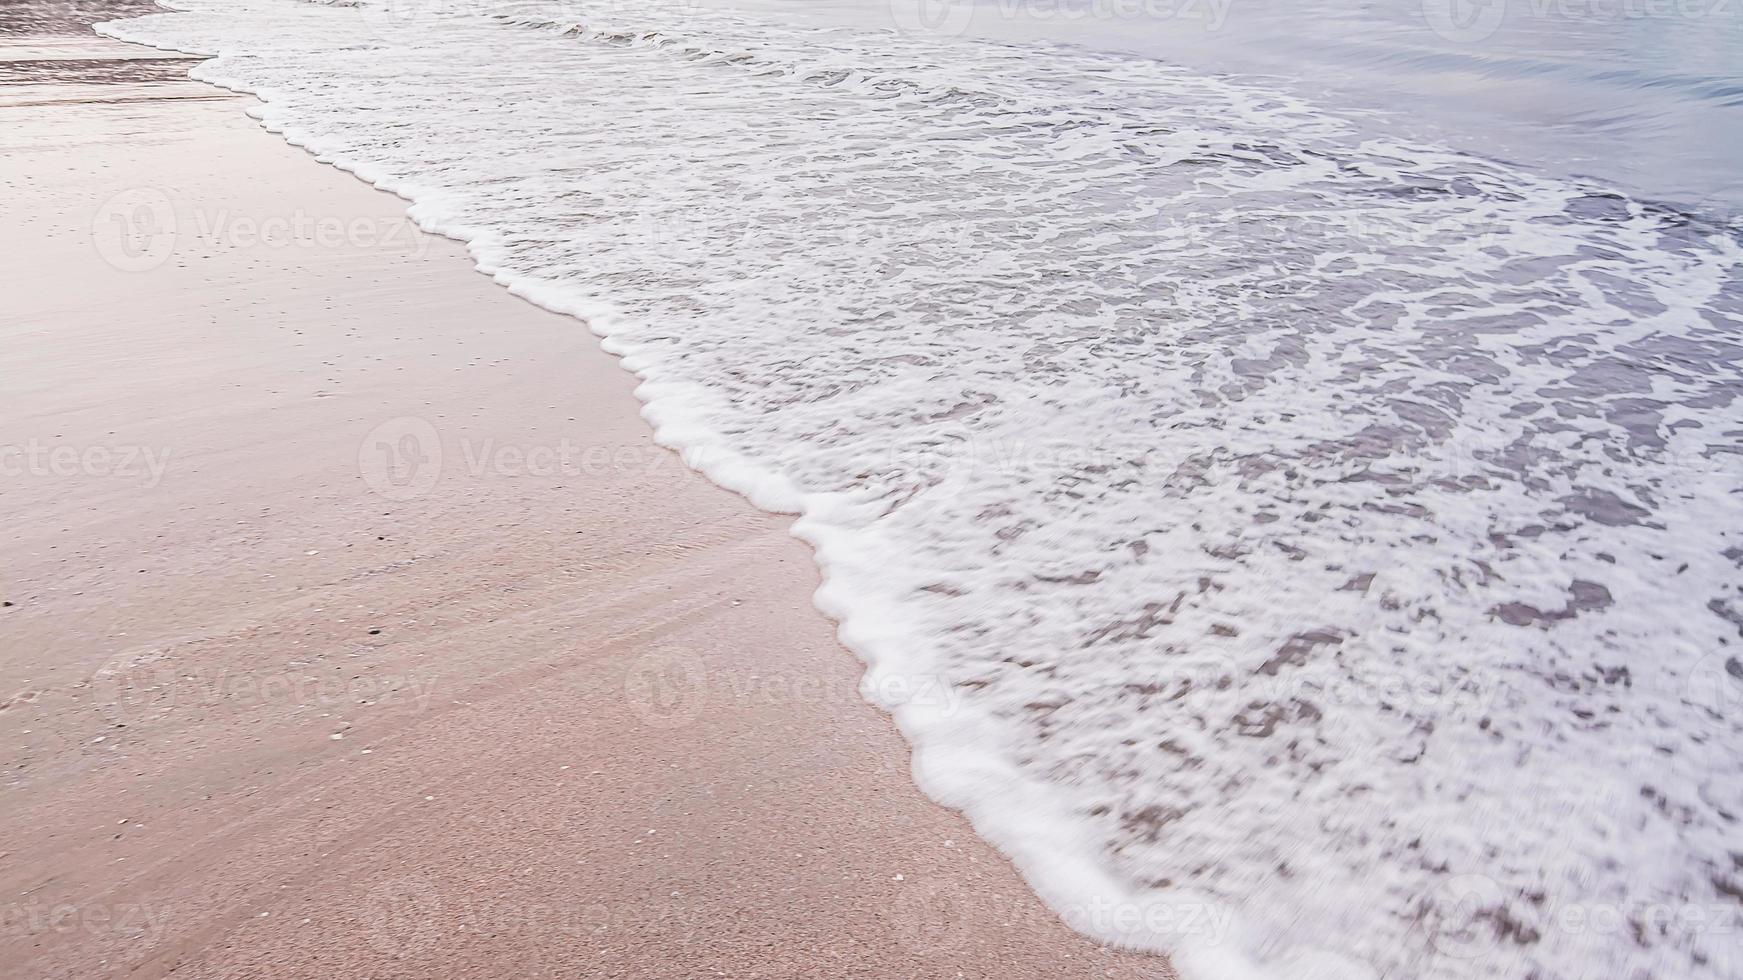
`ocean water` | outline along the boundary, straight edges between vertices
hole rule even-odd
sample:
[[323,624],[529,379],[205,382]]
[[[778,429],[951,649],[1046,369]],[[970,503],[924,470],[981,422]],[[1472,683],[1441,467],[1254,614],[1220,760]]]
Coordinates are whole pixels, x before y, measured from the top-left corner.
[[[1710,979],[1743,977],[1743,403],[1743,229],[1717,199],[1485,156],[1459,144],[1481,136],[1429,111],[1391,129],[1356,99],[1103,44],[880,27],[853,17],[693,3],[632,4],[175,0],[184,11],[101,25],[115,37],[216,55],[195,76],[261,95],[263,122],[323,158],[410,198],[417,221],[468,242],[480,268],[535,302],[581,316],[640,377],[646,416],[689,463],[763,507],[794,512],[826,575],[817,600],[869,666],[865,692],[893,713],[916,748],[915,777],[934,798],[963,809],[1069,923],[1097,938],[1169,953],[1188,980]],[[1694,164],[1664,184],[1712,186]]]
[[1591,177],[1651,199],[1743,214],[1743,5],[1733,0],[738,0],[689,0],[697,4],[758,4],[782,16],[899,30],[941,40],[1061,43],[1155,59],[1205,72],[1238,74],[1330,107],[1376,134],[1402,135],[1520,164],[1538,172]]

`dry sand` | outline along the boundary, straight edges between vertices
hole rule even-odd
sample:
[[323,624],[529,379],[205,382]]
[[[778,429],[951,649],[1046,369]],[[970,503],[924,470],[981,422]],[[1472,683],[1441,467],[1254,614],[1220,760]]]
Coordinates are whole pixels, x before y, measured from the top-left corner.
[[1161,959],[1106,952],[1067,930],[959,816],[920,795],[894,724],[856,695],[860,667],[808,601],[818,573],[788,524],[695,477],[652,441],[625,373],[578,322],[533,308],[472,271],[460,246],[413,231],[403,204],[290,148],[243,115],[248,100],[182,80],[187,61],[95,38],[23,36],[14,28],[0,64],[0,181],[9,221],[0,310],[0,504],[7,548],[0,581],[0,733],[5,767],[0,845],[0,976],[25,978],[190,977],[1163,977]]

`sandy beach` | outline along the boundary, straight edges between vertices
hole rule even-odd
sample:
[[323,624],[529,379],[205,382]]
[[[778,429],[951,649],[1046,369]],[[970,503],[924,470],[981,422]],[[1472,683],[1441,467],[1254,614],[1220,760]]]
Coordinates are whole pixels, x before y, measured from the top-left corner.
[[653,441],[626,373],[578,321],[536,309],[474,272],[461,246],[416,231],[399,200],[318,162],[257,127],[245,98],[182,79],[192,60],[92,37],[71,21],[10,30],[0,86],[0,180],[14,220],[3,270],[0,491],[9,548],[0,576],[0,713],[5,769],[0,855],[0,976],[24,978],[159,977],[1167,977],[1163,960],[1104,950],[1067,929],[959,815],[927,800],[909,778],[909,750],[890,720],[858,696],[860,666],[809,602],[818,571],[789,524],[700,479]]

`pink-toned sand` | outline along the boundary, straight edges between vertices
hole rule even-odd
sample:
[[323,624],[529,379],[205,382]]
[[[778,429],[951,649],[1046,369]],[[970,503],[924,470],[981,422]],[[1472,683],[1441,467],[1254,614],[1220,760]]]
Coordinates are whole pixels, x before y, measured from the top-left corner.
[[893,722],[858,698],[859,666],[808,601],[818,573],[788,524],[697,478],[652,441],[625,373],[578,323],[523,303],[472,270],[459,245],[413,232],[401,202],[304,156],[245,117],[246,100],[189,82],[143,82],[100,59],[140,57],[141,48],[65,37],[12,39],[4,58],[94,63],[0,88],[0,185],[9,219],[0,274],[0,518],[6,543],[0,606],[0,977],[396,977],[1165,977],[1161,959],[1107,952],[1067,930],[962,819],[919,794]]

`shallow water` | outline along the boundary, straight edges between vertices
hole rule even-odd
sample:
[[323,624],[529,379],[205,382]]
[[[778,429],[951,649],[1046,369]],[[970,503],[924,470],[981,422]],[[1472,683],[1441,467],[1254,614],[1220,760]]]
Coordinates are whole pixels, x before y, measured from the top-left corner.
[[1403,134],[1560,175],[1592,176],[1649,199],[1743,214],[1743,3],[1729,0],[1058,0],[669,0],[700,6],[754,5],[780,17],[904,30],[939,41],[984,39],[1072,44],[1094,50],[1126,53],[1222,75],[1262,76],[1264,83],[1341,109],[1374,133]]
[[866,685],[917,744],[916,776],[934,796],[965,809],[1071,923],[1095,936],[1172,952],[1188,978],[1717,978],[1743,975],[1738,929],[1743,801],[1743,508],[1743,232],[1720,213],[1654,204],[1621,188],[1378,132],[1372,115],[1274,86],[1101,50],[949,39],[698,6],[616,5],[576,21],[572,7],[338,6],[279,0],[191,0],[192,12],[107,25],[119,37],[224,54],[197,74],[264,95],[266,122],[325,157],[413,198],[418,220],[469,241],[482,267],[542,304],[583,315],[643,378],[649,416],[692,463],[766,507],[795,510],[827,573],[818,600],[872,667]]

